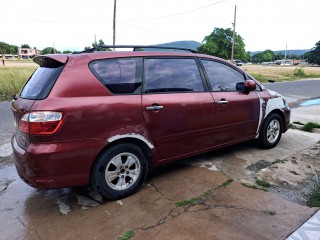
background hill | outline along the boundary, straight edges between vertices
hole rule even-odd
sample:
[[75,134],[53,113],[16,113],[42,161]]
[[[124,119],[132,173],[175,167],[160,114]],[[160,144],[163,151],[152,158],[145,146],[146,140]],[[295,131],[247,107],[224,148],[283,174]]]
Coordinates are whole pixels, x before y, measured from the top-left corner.
[[[186,48],[195,50],[202,45],[202,44],[196,41],[175,41],[173,42],[159,44],[155,44],[158,46],[173,47],[175,47]],[[302,55],[311,50],[309,49],[295,49],[291,50],[287,50],[287,55],[293,54],[301,56]],[[283,56],[285,54],[285,50],[276,50],[278,51],[274,51],[275,55],[282,53]],[[263,52],[264,51],[253,51],[255,52],[250,52],[251,57],[252,56],[255,54]]]
[[196,41],[174,41],[176,42],[172,42],[160,44],[156,44],[157,46],[170,47],[189,48],[187,49],[197,50],[198,47],[202,44]]
[[[305,54],[305,53],[310,51],[310,49],[305,49],[301,50],[287,50],[287,55],[293,54],[301,56],[301,55]],[[285,50],[276,50],[278,51],[274,51],[275,55],[279,54],[280,52],[283,56],[285,54]],[[253,51],[255,52],[250,52],[251,57],[252,56],[258,53],[264,52],[262,51]]]

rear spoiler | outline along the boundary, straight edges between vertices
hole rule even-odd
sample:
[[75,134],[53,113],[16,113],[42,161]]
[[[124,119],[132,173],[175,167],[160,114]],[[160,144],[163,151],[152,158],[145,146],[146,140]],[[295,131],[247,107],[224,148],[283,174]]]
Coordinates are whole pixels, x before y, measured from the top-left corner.
[[47,54],[49,55],[44,55],[38,56],[33,59],[33,61],[41,67],[58,67],[63,65],[68,61],[68,57],[67,55],[57,54]]

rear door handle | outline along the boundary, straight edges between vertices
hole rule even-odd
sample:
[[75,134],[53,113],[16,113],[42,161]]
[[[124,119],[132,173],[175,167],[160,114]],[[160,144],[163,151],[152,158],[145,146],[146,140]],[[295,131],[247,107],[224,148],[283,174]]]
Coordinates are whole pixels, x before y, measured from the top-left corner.
[[161,110],[165,107],[157,105],[152,105],[154,106],[149,106],[145,108],[149,111],[156,111]]
[[219,104],[228,104],[230,102],[228,101],[223,99],[219,101],[216,102]]

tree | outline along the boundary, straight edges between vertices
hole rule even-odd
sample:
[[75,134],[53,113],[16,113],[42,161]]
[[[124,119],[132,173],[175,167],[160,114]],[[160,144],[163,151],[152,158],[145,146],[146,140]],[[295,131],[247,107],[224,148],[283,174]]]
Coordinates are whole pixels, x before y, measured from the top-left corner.
[[4,42],[0,42],[0,54],[17,54],[18,50],[18,46],[8,44]]
[[22,43],[21,48],[29,48],[31,47],[27,44],[23,44]]
[[92,47],[88,46],[85,47],[84,50],[87,51],[91,49],[92,48],[96,49],[98,51],[111,51],[111,49],[102,47],[105,45],[105,44],[103,40],[101,38],[97,43],[95,42],[92,43]]
[[103,47],[105,44],[103,40],[101,38],[96,45],[95,41],[94,43],[92,43],[93,48],[94,48],[98,51],[111,51],[111,49],[107,48],[103,48]]
[[[214,31],[209,35],[204,37],[203,44],[197,50],[201,53],[212,55],[226,59],[231,59],[232,42],[232,38],[233,32],[230,27],[226,29],[220,28],[214,28]],[[243,39],[240,35],[236,33],[235,35],[234,54],[234,59],[239,59],[247,61],[248,60],[248,56],[245,51],[245,45]]]
[[308,61],[310,63],[320,64],[320,41],[319,41],[314,45],[316,46],[312,48],[311,51],[307,52],[305,55],[305,57]]
[[283,56],[282,52],[280,52],[276,55],[275,56],[275,60],[282,60],[284,58],[284,54]]
[[64,49],[63,54],[68,54],[73,52],[69,50],[65,50]]
[[50,54],[61,53],[61,52],[57,50],[52,47],[48,47],[44,48],[41,52],[43,54]]
[[255,63],[267,62],[271,62],[275,60],[275,55],[273,51],[268,49],[269,50],[266,50],[260,53],[258,53],[254,55],[253,54],[252,61]]

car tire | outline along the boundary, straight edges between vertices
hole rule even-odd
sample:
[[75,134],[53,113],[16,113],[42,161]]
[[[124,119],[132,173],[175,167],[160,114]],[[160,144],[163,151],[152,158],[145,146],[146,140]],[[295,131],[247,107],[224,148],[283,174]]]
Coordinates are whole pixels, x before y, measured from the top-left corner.
[[283,130],[283,123],[281,118],[278,114],[274,113],[271,113],[265,120],[260,130],[260,133],[257,141],[259,146],[262,148],[268,149],[272,148],[276,146],[280,140]]
[[140,147],[130,143],[120,143],[122,144],[115,145],[103,152],[97,159],[93,167],[91,174],[91,183],[95,189],[101,193],[106,199],[118,199],[126,197],[136,192],[142,184],[146,176],[148,169],[148,163]]

